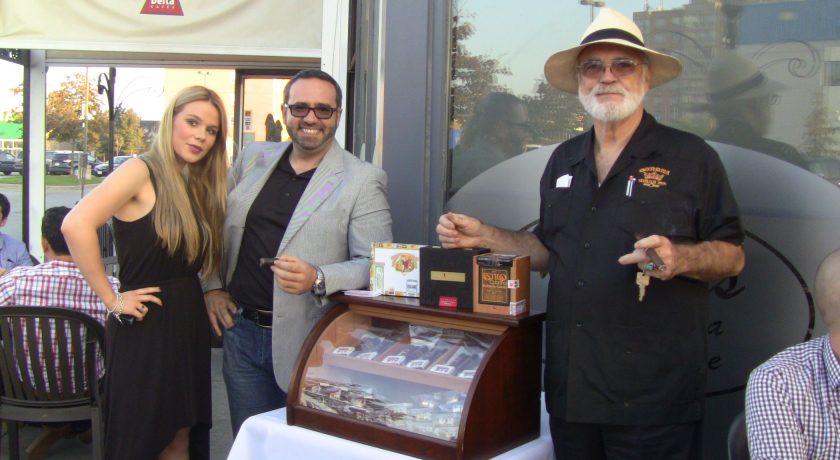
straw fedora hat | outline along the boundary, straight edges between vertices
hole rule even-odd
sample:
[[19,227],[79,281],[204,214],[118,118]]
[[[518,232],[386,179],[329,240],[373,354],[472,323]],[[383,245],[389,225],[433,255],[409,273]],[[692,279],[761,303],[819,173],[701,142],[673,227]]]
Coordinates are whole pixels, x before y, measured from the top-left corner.
[[750,60],[731,50],[719,50],[707,67],[707,95],[708,103],[697,107],[700,108],[708,108],[714,106],[739,104],[746,100],[754,99],[776,95],[786,88],[784,84],[768,79],[762,71]]
[[661,85],[677,77],[683,68],[679,60],[671,56],[657,52],[645,47],[642,33],[636,24],[620,13],[610,8],[601,8],[600,13],[585,31],[581,39],[580,45],[556,53],[547,60],[545,66],[545,74],[548,81],[551,85],[563,91],[576,94],[578,89],[577,70],[577,58],[580,52],[587,46],[599,43],[608,43],[620,45],[640,51],[646,55],[650,63],[651,77],[651,88]]

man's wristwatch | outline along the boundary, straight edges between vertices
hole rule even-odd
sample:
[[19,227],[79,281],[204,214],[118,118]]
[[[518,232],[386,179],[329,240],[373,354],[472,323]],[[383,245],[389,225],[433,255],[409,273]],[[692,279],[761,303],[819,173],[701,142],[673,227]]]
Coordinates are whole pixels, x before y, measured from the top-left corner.
[[313,285],[312,289],[312,293],[318,296],[323,296],[326,292],[325,280],[324,275],[322,271],[319,267],[315,267],[316,271],[316,279]]

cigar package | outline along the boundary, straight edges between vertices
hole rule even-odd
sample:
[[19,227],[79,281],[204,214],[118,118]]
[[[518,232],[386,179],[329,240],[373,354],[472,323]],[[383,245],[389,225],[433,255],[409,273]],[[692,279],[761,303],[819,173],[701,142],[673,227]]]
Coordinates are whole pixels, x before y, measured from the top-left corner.
[[529,256],[512,255],[489,253],[474,256],[474,268],[473,311],[477,313],[483,313],[515,316],[528,312],[529,308],[530,280],[530,261]]
[[393,243],[373,243],[370,270],[370,290],[387,295],[409,297],[419,297],[420,293],[419,279],[420,275],[420,262],[419,251],[422,245]]
[[471,311],[473,304],[473,260],[476,255],[488,253],[489,249],[481,248],[445,249],[441,247],[427,246],[420,248],[420,303],[447,309],[457,309]]

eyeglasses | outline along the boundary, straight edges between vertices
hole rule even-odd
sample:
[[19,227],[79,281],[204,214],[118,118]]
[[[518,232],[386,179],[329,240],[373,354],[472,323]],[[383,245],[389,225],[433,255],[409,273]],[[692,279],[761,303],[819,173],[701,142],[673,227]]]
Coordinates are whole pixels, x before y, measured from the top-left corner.
[[600,60],[588,60],[576,66],[578,71],[583,77],[591,78],[600,78],[605,72],[608,67],[612,74],[618,77],[625,77],[633,74],[639,65],[645,65],[646,63],[639,63],[632,59],[626,58],[615,58],[608,65]]
[[290,112],[293,117],[304,118],[308,115],[310,111],[313,111],[317,119],[328,119],[332,117],[334,113],[341,110],[340,108],[334,108],[324,105],[319,105],[314,107],[310,107],[304,104],[295,104],[293,105],[283,104]]

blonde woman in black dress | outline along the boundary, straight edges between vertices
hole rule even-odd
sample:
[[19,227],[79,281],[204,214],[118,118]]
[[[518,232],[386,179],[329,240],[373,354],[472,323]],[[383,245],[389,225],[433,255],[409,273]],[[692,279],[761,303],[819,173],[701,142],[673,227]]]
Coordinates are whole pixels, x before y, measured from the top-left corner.
[[[226,112],[218,94],[198,85],[180,91],[165,109],[157,137],[150,151],[123,164],[85,198],[66,216],[62,229],[73,256],[85,277],[111,313],[106,328],[106,459],[205,459],[209,457],[209,430],[211,423],[209,325],[198,274],[214,270],[220,259],[226,195]],[[114,292],[106,279],[95,229],[112,218],[120,273],[121,293]]]

